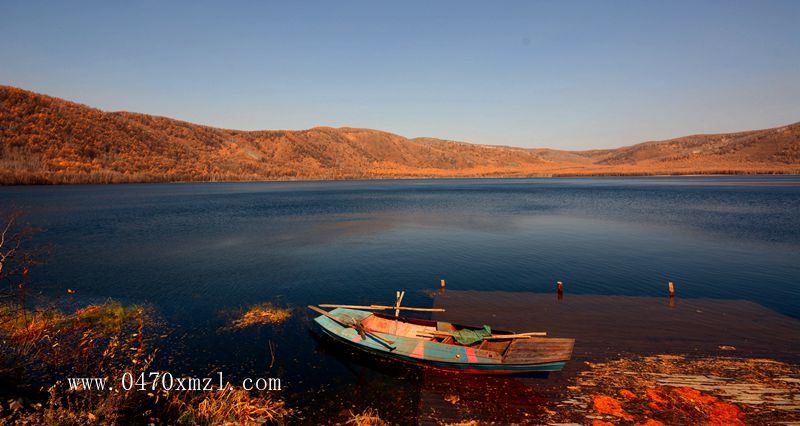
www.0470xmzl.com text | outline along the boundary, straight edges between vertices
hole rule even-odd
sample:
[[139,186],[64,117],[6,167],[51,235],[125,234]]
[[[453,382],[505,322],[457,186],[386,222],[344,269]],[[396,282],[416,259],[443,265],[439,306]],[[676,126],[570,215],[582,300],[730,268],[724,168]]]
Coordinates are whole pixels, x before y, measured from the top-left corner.
[[[118,389],[126,391],[215,391],[229,389],[233,389],[232,385],[223,380],[223,372],[218,372],[216,377],[176,377],[168,372],[157,372],[141,373],[135,375],[126,371],[116,383],[109,381],[108,377],[67,378],[69,390],[114,390],[116,385]],[[242,380],[241,387],[246,390],[271,391],[281,391],[281,382],[279,378],[261,378],[246,378]]]

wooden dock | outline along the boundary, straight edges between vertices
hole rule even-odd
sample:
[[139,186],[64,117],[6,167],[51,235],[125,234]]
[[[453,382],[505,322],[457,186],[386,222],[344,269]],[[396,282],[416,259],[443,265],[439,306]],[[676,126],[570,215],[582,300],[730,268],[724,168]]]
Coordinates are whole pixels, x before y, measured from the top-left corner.
[[[616,296],[574,295],[558,298],[556,294],[462,291],[447,289],[434,296],[434,306],[447,311],[433,314],[434,320],[490,324],[494,327],[512,330],[546,330],[551,337],[572,337],[576,339],[573,359],[561,373],[552,374],[547,378],[522,378],[500,377],[467,378],[426,371],[421,382],[417,424],[436,425],[468,421],[474,419],[501,424],[512,422],[535,423],[541,418],[546,402],[573,400],[568,390],[586,370],[586,361],[596,362],[623,358],[634,355],[671,354],[711,357],[769,358],[794,363],[800,362],[800,322],[751,302],[736,300],[680,299],[671,303],[665,298]],[[781,403],[756,395],[752,400],[726,395],[706,378],[666,374],[657,380],[663,384],[698,384],[722,397],[746,404]],[[775,392],[757,384],[728,377],[724,384],[755,390],[745,395]]]
[[626,352],[641,354],[660,354],[671,353],[760,357],[796,362],[800,360],[800,321],[777,313],[753,302],[737,300],[701,299],[678,299],[672,307],[667,298],[623,296],[569,295],[559,301],[556,294],[503,292],[455,291],[449,289],[436,295],[434,307],[445,308],[447,312],[435,313],[432,319],[456,322],[485,323],[501,329],[531,329],[547,331],[549,337],[568,337],[577,339],[573,358],[596,359],[604,357],[615,357]]

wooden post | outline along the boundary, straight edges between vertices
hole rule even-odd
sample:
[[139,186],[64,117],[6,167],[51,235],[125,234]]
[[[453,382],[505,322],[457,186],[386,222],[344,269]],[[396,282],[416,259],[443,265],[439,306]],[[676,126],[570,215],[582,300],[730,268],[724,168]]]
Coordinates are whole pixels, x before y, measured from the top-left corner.
[[395,307],[396,307],[395,312],[395,317],[399,316],[400,310],[400,306],[405,293],[405,291],[399,292],[401,291],[397,291],[397,297]]
[[441,288],[445,288],[445,279],[441,279]]
[[399,325],[399,321],[397,318],[399,317],[400,307],[405,291],[396,291],[395,315],[396,318],[394,322],[395,327],[394,328],[394,332],[396,335]]
[[557,281],[557,288],[558,300],[562,300],[563,298],[563,292],[564,288],[563,283],[562,281]]
[[668,281],[669,297],[669,305],[670,307],[674,307],[675,303],[675,294],[674,285],[672,281]]

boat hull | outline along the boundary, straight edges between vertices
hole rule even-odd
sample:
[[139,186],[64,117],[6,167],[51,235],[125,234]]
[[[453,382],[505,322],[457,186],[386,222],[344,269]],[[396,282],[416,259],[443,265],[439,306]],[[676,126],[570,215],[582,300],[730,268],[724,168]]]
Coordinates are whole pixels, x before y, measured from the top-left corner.
[[[444,344],[421,339],[382,333],[376,333],[385,338],[395,342],[392,346],[369,335],[364,339],[352,328],[342,326],[329,318],[321,316],[314,319],[326,335],[338,342],[373,355],[413,365],[472,374],[509,375],[558,371],[562,369],[569,357],[568,355],[560,359],[549,359],[544,362],[504,363],[501,356],[477,349],[456,345]],[[330,313],[336,316],[359,321],[373,314],[369,312],[339,308]]]

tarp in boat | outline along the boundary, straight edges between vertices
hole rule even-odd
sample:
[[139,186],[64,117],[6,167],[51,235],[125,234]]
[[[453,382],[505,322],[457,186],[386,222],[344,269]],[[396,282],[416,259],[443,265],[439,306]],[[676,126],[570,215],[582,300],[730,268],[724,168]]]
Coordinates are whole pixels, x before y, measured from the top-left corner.
[[[491,327],[484,324],[483,329],[475,330],[464,329],[451,331],[452,330],[447,330],[458,343],[462,345],[469,345],[480,341],[487,337],[492,336]],[[437,324],[437,329],[443,329],[448,328],[443,324]],[[444,324],[451,325],[446,323]]]

